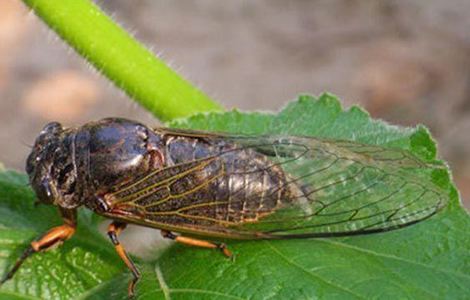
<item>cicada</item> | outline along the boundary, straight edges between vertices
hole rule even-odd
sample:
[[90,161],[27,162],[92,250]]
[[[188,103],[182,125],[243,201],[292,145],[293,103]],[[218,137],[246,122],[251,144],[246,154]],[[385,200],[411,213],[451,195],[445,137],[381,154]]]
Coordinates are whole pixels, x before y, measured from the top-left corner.
[[254,240],[346,236],[382,232],[410,225],[432,216],[448,203],[448,195],[434,179],[443,166],[423,161],[408,151],[341,140],[332,140],[301,136],[247,136],[163,128],[154,129],[134,121],[116,118],[109,118],[74,128],[65,128],[56,122],[46,125],[39,135],[27,160],[26,167],[30,182],[40,202],[57,206],[64,221],[63,225],[53,228],[33,242],[1,282],[11,278],[26,258],[34,253],[44,251],[72,237],[76,229],[78,207],[84,207],[112,220],[107,232],[119,255],[133,274],[128,287],[129,296],[134,295],[134,287],[140,276],[139,272],[118,239],[119,234],[129,223],[159,229],[164,237],[189,245],[219,249],[227,256],[233,255],[224,244],[205,240],[236,239]]

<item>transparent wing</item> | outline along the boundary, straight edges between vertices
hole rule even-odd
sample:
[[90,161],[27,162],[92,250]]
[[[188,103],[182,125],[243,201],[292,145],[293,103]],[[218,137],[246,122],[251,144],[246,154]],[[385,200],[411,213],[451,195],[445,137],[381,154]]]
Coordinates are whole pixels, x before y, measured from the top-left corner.
[[279,209],[256,222],[230,227],[235,230],[256,231],[274,237],[330,236],[350,235],[385,231],[409,225],[432,216],[447,204],[448,196],[438,183],[439,173],[446,172],[443,166],[425,163],[407,151],[338,140],[324,140],[306,137],[296,137],[255,139],[239,137],[235,139],[237,143],[242,144],[268,156],[274,165],[280,165],[287,175],[287,185],[296,195],[287,204],[281,205]]

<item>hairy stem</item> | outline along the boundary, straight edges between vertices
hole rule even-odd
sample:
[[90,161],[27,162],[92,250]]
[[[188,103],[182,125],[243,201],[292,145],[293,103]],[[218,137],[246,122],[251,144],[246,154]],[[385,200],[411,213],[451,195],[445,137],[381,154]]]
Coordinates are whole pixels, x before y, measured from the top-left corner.
[[119,26],[90,0],[62,0],[58,1],[42,0],[23,0],[44,22],[91,64],[130,96],[160,119],[166,121],[181,117],[185,117],[198,112],[214,111],[221,110],[221,106],[180,76]]

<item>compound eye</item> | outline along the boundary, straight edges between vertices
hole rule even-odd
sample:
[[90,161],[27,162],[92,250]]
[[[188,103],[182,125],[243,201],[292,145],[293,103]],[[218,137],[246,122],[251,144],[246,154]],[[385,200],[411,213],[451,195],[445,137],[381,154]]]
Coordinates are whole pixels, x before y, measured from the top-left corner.
[[42,134],[55,134],[59,132],[63,129],[61,124],[57,122],[51,122],[47,124],[46,124],[41,133]]

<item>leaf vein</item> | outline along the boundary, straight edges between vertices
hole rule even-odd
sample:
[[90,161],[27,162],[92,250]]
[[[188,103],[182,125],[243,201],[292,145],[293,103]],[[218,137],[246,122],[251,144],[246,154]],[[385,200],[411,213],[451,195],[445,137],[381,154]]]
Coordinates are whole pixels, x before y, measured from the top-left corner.
[[362,252],[376,256],[395,260],[419,266],[436,271],[452,275],[460,277],[465,279],[470,280],[470,276],[462,273],[450,271],[451,270],[440,269],[423,263],[417,262],[407,259],[392,255],[390,255],[369,250],[355,246],[344,243],[339,242],[326,239],[320,239],[322,238],[316,240],[319,241],[339,246],[345,248],[353,249],[359,252]]
[[160,286],[166,300],[171,300],[171,294],[170,296],[171,291],[164,278],[160,266],[157,264],[155,268],[155,272],[157,279],[158,282]]
[[312,272],[306,269],[302,266],[296,263],[295,262],[284,255],[276,248],[271,244],[271,243],[267,242],[265,243],[272,249],[274,253],[281,257],[284,260],[290,264],[296,267],[302,271],[308,274],[316,279],[318,279],[329,285],[333,287],[344,291],[358,298],[365,299],[367,299],[342,286],[341,286],[333,282],[331,282]]

